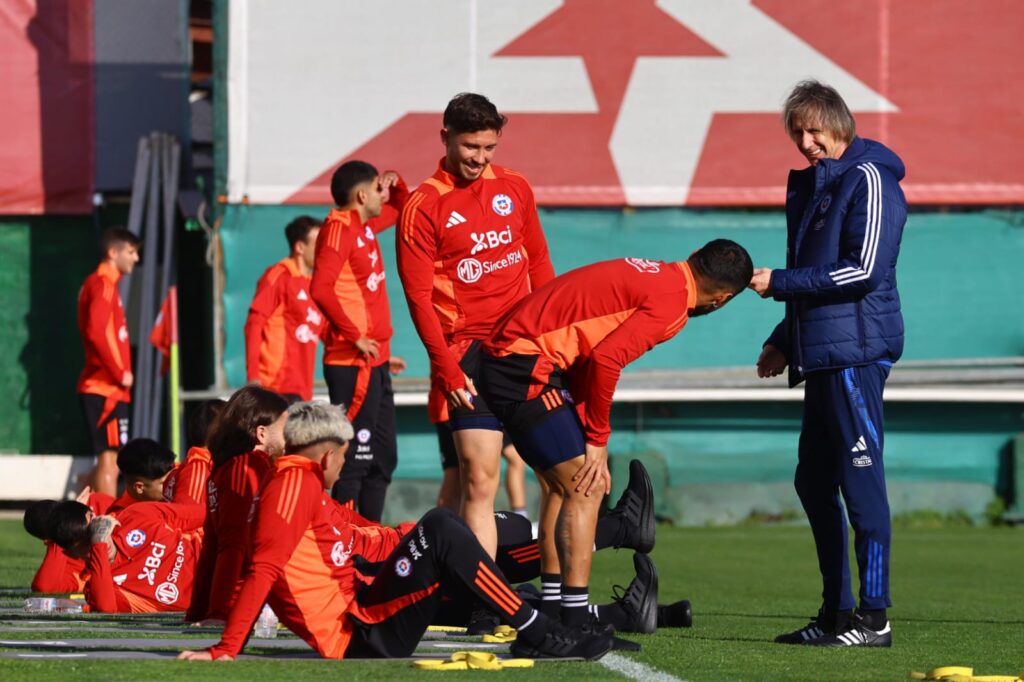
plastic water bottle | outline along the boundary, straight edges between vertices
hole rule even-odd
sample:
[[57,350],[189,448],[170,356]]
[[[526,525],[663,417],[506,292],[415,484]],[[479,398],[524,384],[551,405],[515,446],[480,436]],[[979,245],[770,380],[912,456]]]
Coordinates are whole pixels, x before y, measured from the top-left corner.
[[33,597],[25,600],[24,610],[29,613],[50,613],[67,614],[82,613],[84,603],[80,601],[70,599],[49,597]]
[[278,619],[276,615],[269,605],[265,604],[255,624],[254,631],[254,636],[259,639],[276,638],[278,630]]
[[25,599],[24,606],[24,610],[29,613],[52,613],[56,607],[56,598],[48,597],[34,597]]

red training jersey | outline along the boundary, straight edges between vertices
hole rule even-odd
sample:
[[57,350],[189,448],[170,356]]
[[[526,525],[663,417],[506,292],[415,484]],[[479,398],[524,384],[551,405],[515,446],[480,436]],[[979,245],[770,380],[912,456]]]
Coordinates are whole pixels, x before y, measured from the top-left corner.
[[613,394],[622,368],[658,344],[671,338],[682,329],[696,303],[696,287],[689,265],[684,262],[671,263],[634,258],[624,258],[592,264],[564,274],[517,304],[495,328],[492,336],[484,345],[485,352],[498,357],[513,354],[542,356],[533,372],[537,383],[528,397],[536,397],[554,366],[567,372],[573,398],[585,428],[587,442],[601,447],[606,444],[610,433],[609,416]]
[[[31,583],[31,591],[45,593],[63,593],[80,592],[85,586],[84,572],[87,564],[84,560],[68,556],[59,546],[47,540],[45,541],[46,551],[44,558]],[[90,492],[86,503],[95,515],[104,515],[115,501],[112,496],[98,492]]]
[[132,506],[138,502],[135,498],[131,497],[127,491],[111,503],[107,509],[106,514],[117,517],[122,512],[129,507]]
[[78,302],[78,323],[85,350],[85,365],[80,375],[77,386],[77,393],[102,395],[107,398],[103,419],[118,402],[131,402],[130,390],[121,384],[125,372],[131,372],[131,356],[127,324],[118,286],[121,275],[118,269],[104,261],[86,279],[79,293]]
[[[361,611],[355,599],[356,593],[365,583],[350,561],[357,554],[372,562],[384,560],[401,540],[403,530],[373,525],[363,526],[351,522],[354,518],[327,495],[320,465],[301,456],[289,455],[276,459],[272,476],[260,493],[254,526],[252,561],[236,604],[229,617],[221,641],[209,650],[215,659],[224,655],[235,657],[241,650],[265,602],[269,604],[282,623],[325,658],[343,658],[354,627],[344,614],[351,613],[367,623],[377,622],[387,615]],[[392,613],[404,606],[403,602],[385,605]]]
[[323,324],[322,314],[312,299],[312,278],[304,274],[292,258],[286,258],[267,269],[258,281],[245,326],[247,380],[261,385],[278,393],[299,395],[304,401],[312,398],[317,345]]
[[214,470],[207,484],[207,517],[204,529],[203,552],[196,571],[197,587],[187,615],[190,620],[199,620],[205,618],[226,619],[237,593],[249,550],[250,525],[256,497],[263,479],[271,467],[271,460],[264,451],[255,450],[232,458]]
[[312,282],[314,298],[329,321],[325,342],[324,364],[333,365],[355,365],[363,362],[363,354],[354,343],[364,336],[379,342],[379,355],[371,362],[374,367],[389,361],[392,330],[383,259],[376,235],[394,224],[409,195],[405,182],[400,179],[390,190],[389,202],[384,205],[381,215],[364,224],[357,210],[332,209],[324,222],[317,240],[315,264]]
[[436,388],[446,394],[465,385],[464,375],[458,363],[469,341],[488,337],[495,322],[517,301],[555,276],[530,185],[520,173],[489,164],[478,179],[468,183],[445,171],[442,159],[437,171],[412,194],[402,213],[397,244],[398,267],[412,319],[430,358],[432,379]]
[[110,539],[115,549],[114,560],[109,559],[107,542],[92,545],[87,565],[88,575],[85,591],[87,602],[93,611],[112,613],[141,613],[185,610],[191,599],[194,570],[201,544],[198,531],[203,525],[206,509],[193,505],[180,505],[158,502],[141,502],[124,511],[116,518],[121,524],[114,529]]
[[189,504],[206,505],[206,492],[207,484],[212,468],[212,457],[208,449],[204,447],[191,447],[188,452],[185,461],[174,468],[168,475],[164,483],[164,501],[182,504]]

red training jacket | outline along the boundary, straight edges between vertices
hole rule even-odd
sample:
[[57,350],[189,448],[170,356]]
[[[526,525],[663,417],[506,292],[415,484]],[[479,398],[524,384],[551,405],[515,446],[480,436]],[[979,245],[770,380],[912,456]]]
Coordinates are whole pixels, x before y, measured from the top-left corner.
[[624,258],[592,264],[564,274],[519,302],[495,328],[492,336],[484,345],[485,352],[498,357],[513,354],[542,356],[534,370],[535,383],[528,397],[538,396],[554,366],[568,372],[572,395],[584,426],[588,443],[599,446],[606,445],[610,433],[609,416],[612,399],[622,368],[658,344],[670,339],[681,330],[696,302],[696,287],[688,264],[681,262],[672,263],[633,258]]
[[312,398],[317,345],[323,325],[323,317],[311,296],[312,277],[304,275],[292,258],[286,258],[267,269],[258,281],[245,326],[247,380],[282,394],[297,394],[307,401]]
[[388,362],[390,355],[390,340],[393,333],[386,285],[384,264],[376,235],[394,224],[409,195],[405,182],[400,179],[391,189],[388,204],[384,205],[381,215],[364,224],[357,210],[332,209],[324,222],[317,240],[315,264],[312,282],[314,298],[329,321],[325,344],[324,363],[331,365],[355,365],[363,362],[363,355],[354,344],[363,335],[379,342],[379,355],[371,364],[377,366]]
[[104,419],[118,402],[130,403],[131,399],[130,390],[122,385],[123,374],[131,371],[131,355],[127,324],[118,286],[121,275],[118,269],[104,261],[86,279],[79,293],[78,302],[78,323],[85,350],[85,365],[80,375],[77,386],[77,393],[101,395],[107,399],[100,422]]
[[437,171],[412,194],[402,213],[397,244],[398,267],[412,319],[430,358],[432,379],[436,388],[446,394],[465,385],[464,375],[458,363],[469,341],[488,337],[495,322],[517,301],[555,276],[530,185],[520,173],[491,164],[476,181],[466,183],[444,170],[443,158]]
[[121,512],[116,519],[120,522],[110,537],[117,554],[112,561],[108,558],[108,543],[93,544],[87,563],[88,576],[85,592],[87,602],[93,611],[112,613],[141,613],[163,611],[183,611],[191,600],[194,570],[202,542],[198,532],[204,522],[205,508],[193,505],[180,505],[158,502],[140,502]]
[[[367,623],[378,621],[381,615],[362,612],[354,597],[365,581],[352,565],[351,556],[360,555],[371,562],[385,559],[414,524],[403,524],[405,530],[372,525],[364,526],[351,523],[353,517],[327,495],[320,465],[301,456],[289,455],[276,459],[272,476],[260,494],[254,527],[252,561],[237,601],[229,616],[221,641],[209,650],[215,659],[224,655],[235,657],[241,650],[265,602],[269,604],[282,623],[326,658],[343,658],[354,626],[344,615],[351,612]],[[405,602],[393,606],[395,612]]]

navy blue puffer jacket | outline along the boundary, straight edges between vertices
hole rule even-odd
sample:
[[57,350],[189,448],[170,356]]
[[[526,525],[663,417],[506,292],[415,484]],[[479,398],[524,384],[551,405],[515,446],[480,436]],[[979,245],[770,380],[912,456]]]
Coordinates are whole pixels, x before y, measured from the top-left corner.
[[905,198],[899,184],[906,171],[897,154],[878,142],[856,137],[839,160],[822,159],[816,166],[790,173],[786,203],[788,235],[787,268],[773,270],[770,290],[775,299],[786,302],[786,316],[766,342],[785,353],[790,369],[790,385],[796,385],[807,373],[900,359],[904,342],[904,329],[896,278],[896,265],[907,212]]

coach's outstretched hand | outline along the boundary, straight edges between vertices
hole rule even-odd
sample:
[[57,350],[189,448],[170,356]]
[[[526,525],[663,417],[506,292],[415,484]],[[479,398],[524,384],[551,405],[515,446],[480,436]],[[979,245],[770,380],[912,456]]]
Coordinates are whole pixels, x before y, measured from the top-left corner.
[[[176,660],[203,661],[210,661],[214,660],[211,654],[208,650],[198,651],[189,651],[187,650],[180,653]],[[229,656],[225,655],[217,659],[219,661],[233,661],[234,659]]]

